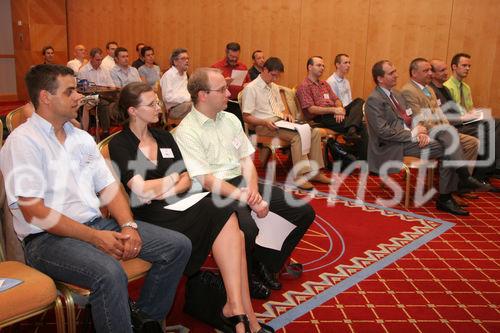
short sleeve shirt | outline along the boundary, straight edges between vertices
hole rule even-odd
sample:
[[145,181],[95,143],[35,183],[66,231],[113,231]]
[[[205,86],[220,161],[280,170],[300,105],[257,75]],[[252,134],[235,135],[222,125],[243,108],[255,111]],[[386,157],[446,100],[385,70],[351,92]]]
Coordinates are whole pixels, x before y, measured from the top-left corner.
[[72,126],[69,122],[63,126],[67,137],[62,145],[55,136],[53,125],[35,113],[26,122],[14,130],[7,140],[0,153],[0,167],[4,177],[8,203],[14,217],[14,228],[20,240],[32,233],[44,231],[33,224],[26,222],[18,204],[18,197],[30,197],[43,199],[46,206],[80,223],[84,223],[101,216],[99,199],[96,194],[112,183],[114,179],[92,137],[87,133]]
[[220,179],[224,180],[234,178],[242,175],[240,160],[245,157],[250,156],[255,150],[248,138],[245,134],[238,118],[232,114],[224,111],[219,112],[216,116],[215,120],[207,117],[193,107],[191,111],[176,128],[174,135],[182,153],[184,161],[191,178],[202,175],[211,174]]
[[327,107],[333,107],[336,105],[336,101],[339,100],[331,88],[329,84],[321,80],[317,82],[313,82],[307,77],[301,84],[297,90],[297,95],[302,110],[306,119],[313,119],[315,116],[309,113],[308,108],[312,106]]

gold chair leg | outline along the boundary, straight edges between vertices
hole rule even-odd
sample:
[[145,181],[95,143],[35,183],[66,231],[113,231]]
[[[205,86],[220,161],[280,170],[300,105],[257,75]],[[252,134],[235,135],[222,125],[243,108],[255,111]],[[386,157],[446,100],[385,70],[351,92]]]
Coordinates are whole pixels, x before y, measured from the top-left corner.
[[55,304],[54,309],[56,322],[57,332],[60,333],[64,333],[66,332],[64,311],[62,303],[61,298],[58,296],[55,301]]
[[66,309],[67,330],[68,333],[76,333],[76,321],[75,306],[73,298],[71,294],[71,292],[67,287],[63,285],[58,283],[57,286],[58,288],[61,292],[65,303]]
[[404,167],[406,180],[405,185],[405,200],[404,207],[407,208],[409,207],[410,199],[410,188],[411,174],[411,170],[407,167],[406,166]]

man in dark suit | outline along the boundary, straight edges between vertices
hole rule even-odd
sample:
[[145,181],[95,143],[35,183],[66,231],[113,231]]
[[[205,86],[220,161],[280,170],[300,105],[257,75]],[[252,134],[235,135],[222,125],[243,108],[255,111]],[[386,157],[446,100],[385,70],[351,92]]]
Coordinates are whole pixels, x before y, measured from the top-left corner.
[[[365,114],[367,121],[369,137],[368,152],[368,160],[370,171],[380,173],[380,171],[397,172],[398,168],[388,168],[387,160],[400,167],[404,156],[413,156],[423,158],[422,153],[428,153],[427,159],[443,159],[455,162],[463,160],[463,155],[460,147],[454,151],[445,153],[442,142],[454,140],[449,131],[440,132],[439,140],[431,140],[425,127],[421,125],[415,125],[411,131],[411,110],[406,108],[406,104],[400,93],[393,89],[396,85],[398,76],[396,69],[389,60],[383,60],[374,64],[372,68],[373,78],[377,86],[368,98],[365,107]],[[454,168],[442,162],[439,172],[440,179],[439,186],[439,197],[436,203],[436,208],[456,215],[470,215],[464,210],[452,199],[451,193],[457,190],[458,176]]]

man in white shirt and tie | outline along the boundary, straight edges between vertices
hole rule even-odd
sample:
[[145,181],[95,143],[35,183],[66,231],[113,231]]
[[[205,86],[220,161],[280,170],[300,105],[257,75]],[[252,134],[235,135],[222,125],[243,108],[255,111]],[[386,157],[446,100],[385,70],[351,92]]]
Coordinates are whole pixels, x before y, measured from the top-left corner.
[[183,48],[177,48],[173,50],[170,58],[171,68],[165,72],[160,81],[160,85],[162,90],[162,96],[167,110],[169,118],[176,119],[182,119],[190,111],[192,106],[191,97],[188,91],[187,86],[188,80],[187,71],[189,67],[189,58],[188,51]]
[[[319,171],[324,165],[321,148],[321,132],[317,129],[311,129],[310,144],[310,150],[308,154],[303,154],[302,148],[301,137],[297,131],[280,128],[274,122],[281,120],[294,122],[294,118],[286,109],[282,101],[278,86],[274,83],[279,77],[284,70],[283,64],[279,58],[271,57],[266,60],[263,66],[263,70],[259,76],[245,87],[242,93],[242,108],[243,118],[246,123],[255,126],[255,130],[257,135],[277,137],[290,143],[293,163],[295,165],[302,161],[305,165],[301,168],[294,171],[295,185],[300,188],[307,190],[311,190],[314,186],[306,179],[316,182],[330,184],[331,180]],[[310,165],[308,160],[314,160],[316,165]]]

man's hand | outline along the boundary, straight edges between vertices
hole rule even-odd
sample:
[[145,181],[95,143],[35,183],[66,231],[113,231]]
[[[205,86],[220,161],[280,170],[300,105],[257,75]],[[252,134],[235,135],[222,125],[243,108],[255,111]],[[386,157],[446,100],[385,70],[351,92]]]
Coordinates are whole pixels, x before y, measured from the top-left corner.
[[257,217],[262,218],[264,218],[269,212],[269,206],[267,202],[263,200],[258,204],[254,205],[249,205],[253,212],[254,211],[256,213]]
[[276,126],[272,120],[268,119],[267,120],[263,120],[263,124],[261,124],[271,130],[278,130],[278,127]]
[[344,119],[345,117],[344,115],[336,114],[335,113],[334,117],[337,123],[341,123]]
[[414,129],[416,132],[418,137],[419,134],[426,134],[427,136],[428,132],[428,131],[426,127],[422,125],[416,125]]
[[122,258],[124,260],[135,258],[139,254],[142,247],[142,241],[138,232],[135,228],[126,227],[122,229],[121,234],[127,236],[128,238],[122,241],[124,246]]
[[230,77],[225,77],[224,79],[225,79],[227,87],[228,86],[232,84],[230,83],[232,83],[234,79]]
[[295,120],[293,116],[289,113],[285,113],[287,114],[283,114],[283,120],[288,121],[293,123],[294,121],[295,123]]
[[341,122],[345,119],[346,112],[344,108],[340,107],[334,107],[333,110],[334,117],[336,121],[336,122],[340,123]]
[[250,206],[256,205],[260,204],[263,200],[260,194],[257,189],[253,189],[250,187],[244,187],[240,189],[242,193],[244,201]]
[[104,252],[110,255],[116,259],[121,260],[123,256],[124,248],[123,242],[129,239],[131,237],[128,235],[113,231],[101,230],[93,230],[93,234],[91,239],[91,243]]
[[418,134],[417,137],[417,142],[419,143],[419,147],[422,148],[426,146],[430,143],[430,137],[426,134]]

